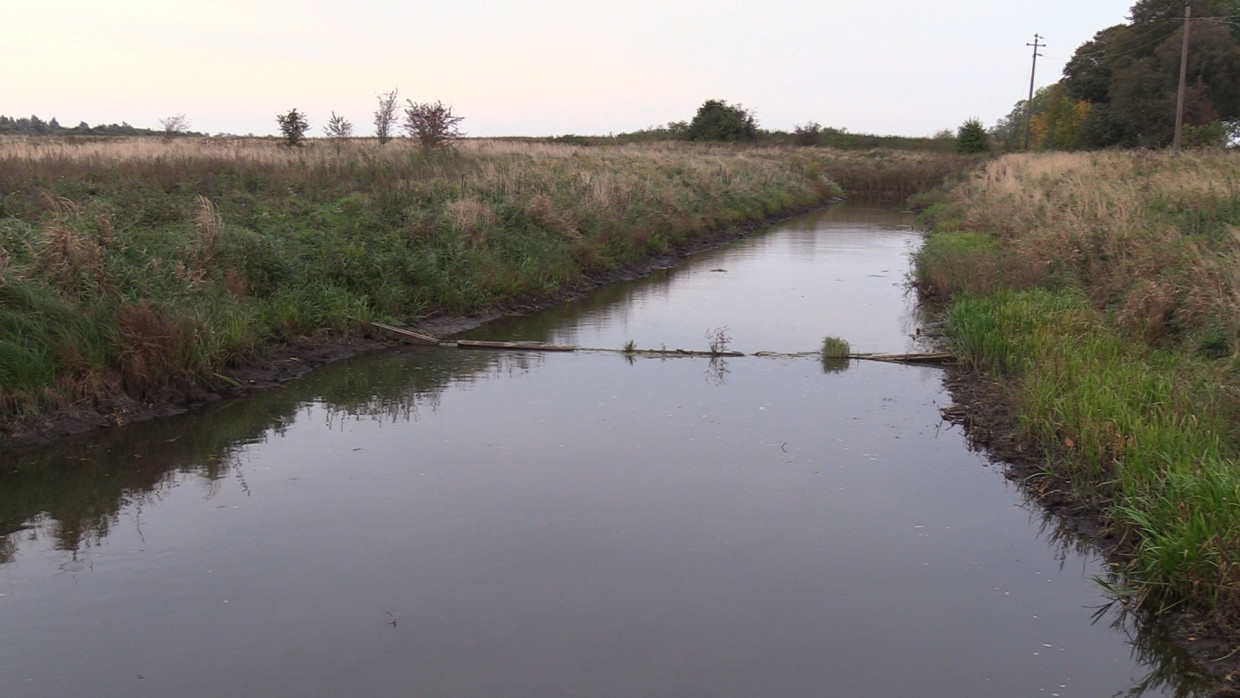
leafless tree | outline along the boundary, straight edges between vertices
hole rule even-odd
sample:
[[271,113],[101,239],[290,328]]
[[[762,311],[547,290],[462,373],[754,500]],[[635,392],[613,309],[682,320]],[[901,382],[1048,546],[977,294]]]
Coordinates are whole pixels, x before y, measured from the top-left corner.
[[161,128],[163,128],[165,140],[171,140],[185,133],[190,128],[190,122],[186,115],[182,113],[160,119]]
[[351,137],[353,132],[353,125],[349,120],[342,116],[338,116],[333,111],[329,120],[324,129],[325,135],[332,138],[338,138],[342,139]]
[[376,135],[381,146],[392,138],[393,127],[396,123],[398,108],[398,90],[394,89],[378,96],[379,105],[374,114],[374,121],[376,128]]
[[351,122],[343,116],[339,116],[333,111],[329,120],[324,128],[324,134],[333,140],[337,154],[339,153],[343,142],[352,136],[353,130],[353,126]]
[[464,118],[453,115],[451,107],[443,104],[439,101],[432,103],[416,103],[408,99],[405,113],[404,128],[409,138],[416,140],[422,149],[427,152],[451,149],[463,135],[458,126]]

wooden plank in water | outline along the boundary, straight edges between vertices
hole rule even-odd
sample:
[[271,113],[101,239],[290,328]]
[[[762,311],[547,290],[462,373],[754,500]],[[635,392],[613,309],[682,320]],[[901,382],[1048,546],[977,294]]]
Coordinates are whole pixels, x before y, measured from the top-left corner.
[[526,341],[514,341],[506,342],[462,339],[455,342],[458,347],[474,349],[506,349],[530,351],[563,352],[569,352],[576,351],[579,347],[567,345],[557,345],[540,342]]
[[396,335],[402,339],[409,342],[422,345],[439,345],[440,340],[432,336],[421,333],[376,322],[369,323],[375,327],[386,331]]

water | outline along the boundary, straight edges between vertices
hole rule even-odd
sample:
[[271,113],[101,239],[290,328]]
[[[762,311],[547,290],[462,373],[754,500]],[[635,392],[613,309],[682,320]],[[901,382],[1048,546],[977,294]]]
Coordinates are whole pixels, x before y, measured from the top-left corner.
[[[1091,577],[1103,573],[1103,562],[1062,542],[1009,483],[938,416],[949,400],[936,369],[859,362],[828,372],[815,358],[632,359],[614,353],[534,354],[411,348],[345,362],[285,387],[196,414],[19,456],[26,466],[0,478],[0,682],[4,695],[247,696],[1110,696],[1129,690],[1155,672],[1151,696],[1176,695],[1178,683],[1162,684],[1174,657],[1090,617],[1105,600]],[[841,207],[793,222],[640,281],[611,288],[551,313],[482,327],[471,335],[573,342],[594,347],[706,348],[705,332],[727,326],[735,350],[814,350],[826,333],[842,336],[864,351],[916,349],[917,313],[903,287],[908,253],[919,241],[904,213]]]

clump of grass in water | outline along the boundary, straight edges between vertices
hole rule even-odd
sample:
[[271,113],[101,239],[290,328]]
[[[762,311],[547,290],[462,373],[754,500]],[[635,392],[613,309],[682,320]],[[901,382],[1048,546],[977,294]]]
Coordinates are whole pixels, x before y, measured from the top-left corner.
[[821,351],[821,355],[824,360],[829,359],[843,359],[848,357],[851,353],[851,347],[848,341],[838,337],[833,336],[829,336],[824,339]]
[[732,339],[727,326],[723,326],[707,331],[705,336],[712,354],[719,355],[727,352]]
[[829,336],[824,339],[820,352],[821,359],[824,371],[829,373],[840,372],[848,368],[850,362],[848,356],[852,353],[850,344],[846,340],[833,336]]
[[627,354],[633,354],[636,350],[636,346],[635,341],[630,339],[626,343],[623,348],[623,352]]

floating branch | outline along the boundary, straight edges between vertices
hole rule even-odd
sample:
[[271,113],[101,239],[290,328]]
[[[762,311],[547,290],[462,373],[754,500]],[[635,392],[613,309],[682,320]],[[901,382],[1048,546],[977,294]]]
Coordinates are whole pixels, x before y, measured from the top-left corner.
[[556,352],[570,352],[577,351],[579,347],[568,345],[555,345],[542,342],[524,341],[511,341],[507,342],[474,340],[462,340],[444,344],[448,346],[454,344],[460,348],[467,349],[503,349]]

